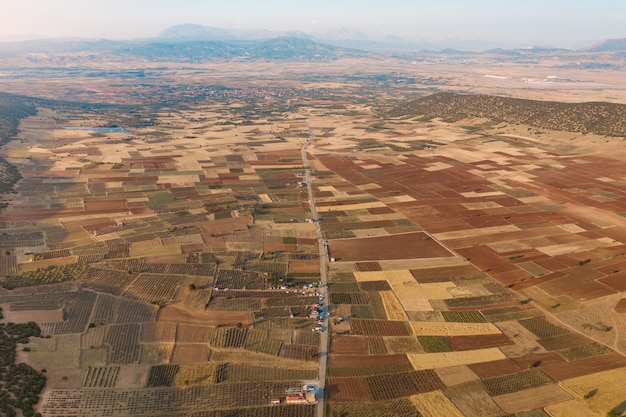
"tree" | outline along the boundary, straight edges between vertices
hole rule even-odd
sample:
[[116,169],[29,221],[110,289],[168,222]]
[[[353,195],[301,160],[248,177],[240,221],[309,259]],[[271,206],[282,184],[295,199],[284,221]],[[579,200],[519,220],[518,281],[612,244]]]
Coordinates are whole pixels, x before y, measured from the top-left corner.
[[194,291],[196,288],[194,284],[192,283],[190,283],[187,287],[189,291]]

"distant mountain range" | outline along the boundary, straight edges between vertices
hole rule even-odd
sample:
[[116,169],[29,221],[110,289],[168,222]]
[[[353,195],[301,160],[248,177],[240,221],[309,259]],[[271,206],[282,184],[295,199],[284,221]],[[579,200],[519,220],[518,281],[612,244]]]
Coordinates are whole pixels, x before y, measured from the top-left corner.
[[197,61],[212,59],[288,59],[309,60],[334,59],[344,56],[369,56],[373,53],[414,54],[418,52],[424,54],[476,55],[488,54],[512,57],[540,54],[585,52],[590,53],[612,52],[626,54],[626,39],[612,39],[575,51],[563,49],[538,47],[511,49],[496,48],[494,43],[491,49],[482,49],[480,53],[475,51],[477,44],[470,41],[460,42],[457,49],[418,48],[422,44],[390,36],[374,40],[362,33],[345,30],[326,34],[322,37],[298,32],[277,32],[266,30],[243,30],[227,29],[188,24],[169,27],[156,37],[124,41],[115,41],[103,39],[83,39],[73,38],[32,40],[18,42],[0,43],[0,58],[20,57],[27,56],[32,60],[38,60],[37,54],[73,54],[91,52],[110,57],[137,57],[150,60]]

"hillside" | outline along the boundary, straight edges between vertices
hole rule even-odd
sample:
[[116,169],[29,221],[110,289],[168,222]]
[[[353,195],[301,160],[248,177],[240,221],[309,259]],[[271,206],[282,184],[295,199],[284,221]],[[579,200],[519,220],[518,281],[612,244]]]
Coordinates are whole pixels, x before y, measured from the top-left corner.
[[427,118],[439,118],[452,121],[470,117],[480,117],[513,124],[524,124],[543,129],[585,133],[591,133],[610,136],[626,136],[626,105],[620,104],[598,102],[576,103],[568,103],[540,101],[481,95],[465,95],[449,93],[438,93],[402,105],[392,110],[391,116],[395,117],[408,116],[423,116]]
[[284,36],[262,40],[224,40],[154,39],[143,41],[69,40],[45,40],[0,44],[0,54],[8,65],[44,65],[50,62],[63,62],[70,61],[75,64],[124,61],[135,59],[145,59],[151,61],[176,62],[206,62],[215,59],[247,59],[306,60],[335,59],[342,56],[366,56],[368,53],[321,44],[302,38]]

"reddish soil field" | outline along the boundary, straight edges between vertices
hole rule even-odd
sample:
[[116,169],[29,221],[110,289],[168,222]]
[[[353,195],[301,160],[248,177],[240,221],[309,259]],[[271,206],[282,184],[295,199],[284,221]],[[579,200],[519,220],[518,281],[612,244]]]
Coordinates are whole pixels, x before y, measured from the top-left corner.
[[458,252],[467,259],[468,259],[478,268],[484,271],[488,271],[492,274],[515,271],[519,269],[515,265],[502,258],[500,255],[490,248],[486,246],[479,246],[467,248],[459,249]]
[[288,267],[290,273],[318,273],[320,270],[320,264],[317,259],[313,259],[308,262],[305,260],[290,260],[289,263],[289,269]]
[[390,260],[443,257],[449,257],[453,255],[450,252],[424,233],[420,232],[396,235],[351,239],[346,239],[334,240],[330,242],[330,255],[340,261],[367,261]]
[[358,355],[368,355],[368,343],[366,337],[358,336],[335,336],[332,340],[331,354],[335,354]]
[[472,265],[468,264],[467,265],[448,267],[425,269],[410,270],[411,273],[418,282],[440,282],[441,280],[448,281],[454,277],[459,277],[480,274],[482,273]]
[[329,367],[333,368],[334,367],[340,368],[345,367],[360,367],[376,365],[399,364],[406,364],[410,362],[406,355],[402,354],[394,354],[392,355],[331,355],[329,363]]
[[330,401],[335,402],[369,402],[369,391],[364,379],[359,377],[341,378],[334,378],[330,377],[328,380],[328,386],[327,390],[330,397]]
[[615,305],[614,310],[618,313],[626,313],[626,298],[623,298],[619,300],[619,302]]
[[382,271],[382,269],[381,265],[377,262],[360,262],[355,264],[356,269],[361,272],[372,271]]
[[468,366],[473,372],[481,378],[487,378],[517,373],[521,370],[516,363],[509,359],[504,359],[502,360],[495,361],[473,364]]
[[504,285],[509,285],[527,281],[528,280],[533,278],[533,275],[523,270],[512,271],[503,273],[499,273],[493,274],[490,271],[490,275],[499,282]]
[[[565,294],[569,294],[581,287],[590,284],[594,284],[597,286],[601,286],[607,290],[609,294],[615,292],[615,291],[606,286],[593,282],[594,278],[601,276],[600,272],[589,269],[589,275],[587,276],[577,273],[573,276],[570,274],[562,278],[557,279],[541,285],[541,289],[549,294],[556,296]],[[589,289],[597,290],[593,285]]]
[[378,207],[376,208],[371,208],[367,210],[370,212],[370,213],[375,215],[386,214],[394,213],[395,211],[392,209],[388,207]]
[[360,334],[368,336],[410,336],[412,332],[407,322],[403,321],[380,320],[358,319],[351,319],[349,322],[351,330],[355,334],[360,335]]
[[598,281],[620,292],[626,291],[626,271],[622,271],[614,274],[605,278],[599,279]]
[[513,343],[505,334],[498,334],[496,335],[487,335],[465,336],[447,336],[446,339],[451,346],[455,351],[459,351],[479,349],[512,345]]
[[530,366],[543,368],[545,366],[564,363],[564,359],[559,355],[550,351],[545,353],[538,353],[525,355],[520,357],[512,358],[512,361],[521,369],[526,369]]
[[568,379],[623,367],[626,367],[626,358],[616,353],[612,353],[606,355],[578,360],[573,362],[548,364],[542,367],[543,371],[552,378],[558,381]]
[[591,300],[613,294],[615,294],[617,291],[609,287],[598,282],[591,282],[586,284],[581,285],[570,291],[569,295],[583,301]]
[[512,288],[519,291],[520,290],[538,285],[552,281],[566,276],[564,272],[555,272],[551,274],[545,275],[541,277],[528,279],[522,282],[516,282]]

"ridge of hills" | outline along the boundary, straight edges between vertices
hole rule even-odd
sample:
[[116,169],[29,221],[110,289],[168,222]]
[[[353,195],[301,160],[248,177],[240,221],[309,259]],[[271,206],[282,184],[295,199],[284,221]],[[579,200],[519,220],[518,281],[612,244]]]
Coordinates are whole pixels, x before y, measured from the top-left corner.
[[596,134],[608,136],[626,136],[626,105],[613,103],[601,102],[568,103],[549,101],[543,101],[484,95],[474,95],[450,93],[445,92],[433,94],[417,100],[406,103],[393,109],[389,114],[394,117],[410,117],[421,116],[428,119],[439,118],[451,122],[472,117],[486,118],[498,122],[527,125],[550,130]]
[[0,43],[0,57],[11,58],[26,56],[34,62],[46,54],[65,54],[96,53],[106,57],[139,58],[154,60],[181,61],[201,61],[205,59],[273,59],[312,60],[345,56],[359,56],[368,55],[370,53],[318,43],[305,38],[290,36],[281,36],[269,39],[251,40],[234,39],[224,40],[198,40],[188,39],[177,41],[165,38],[157,38],[135,41],[113,41],[101,39],[47,39],[8,43]]

